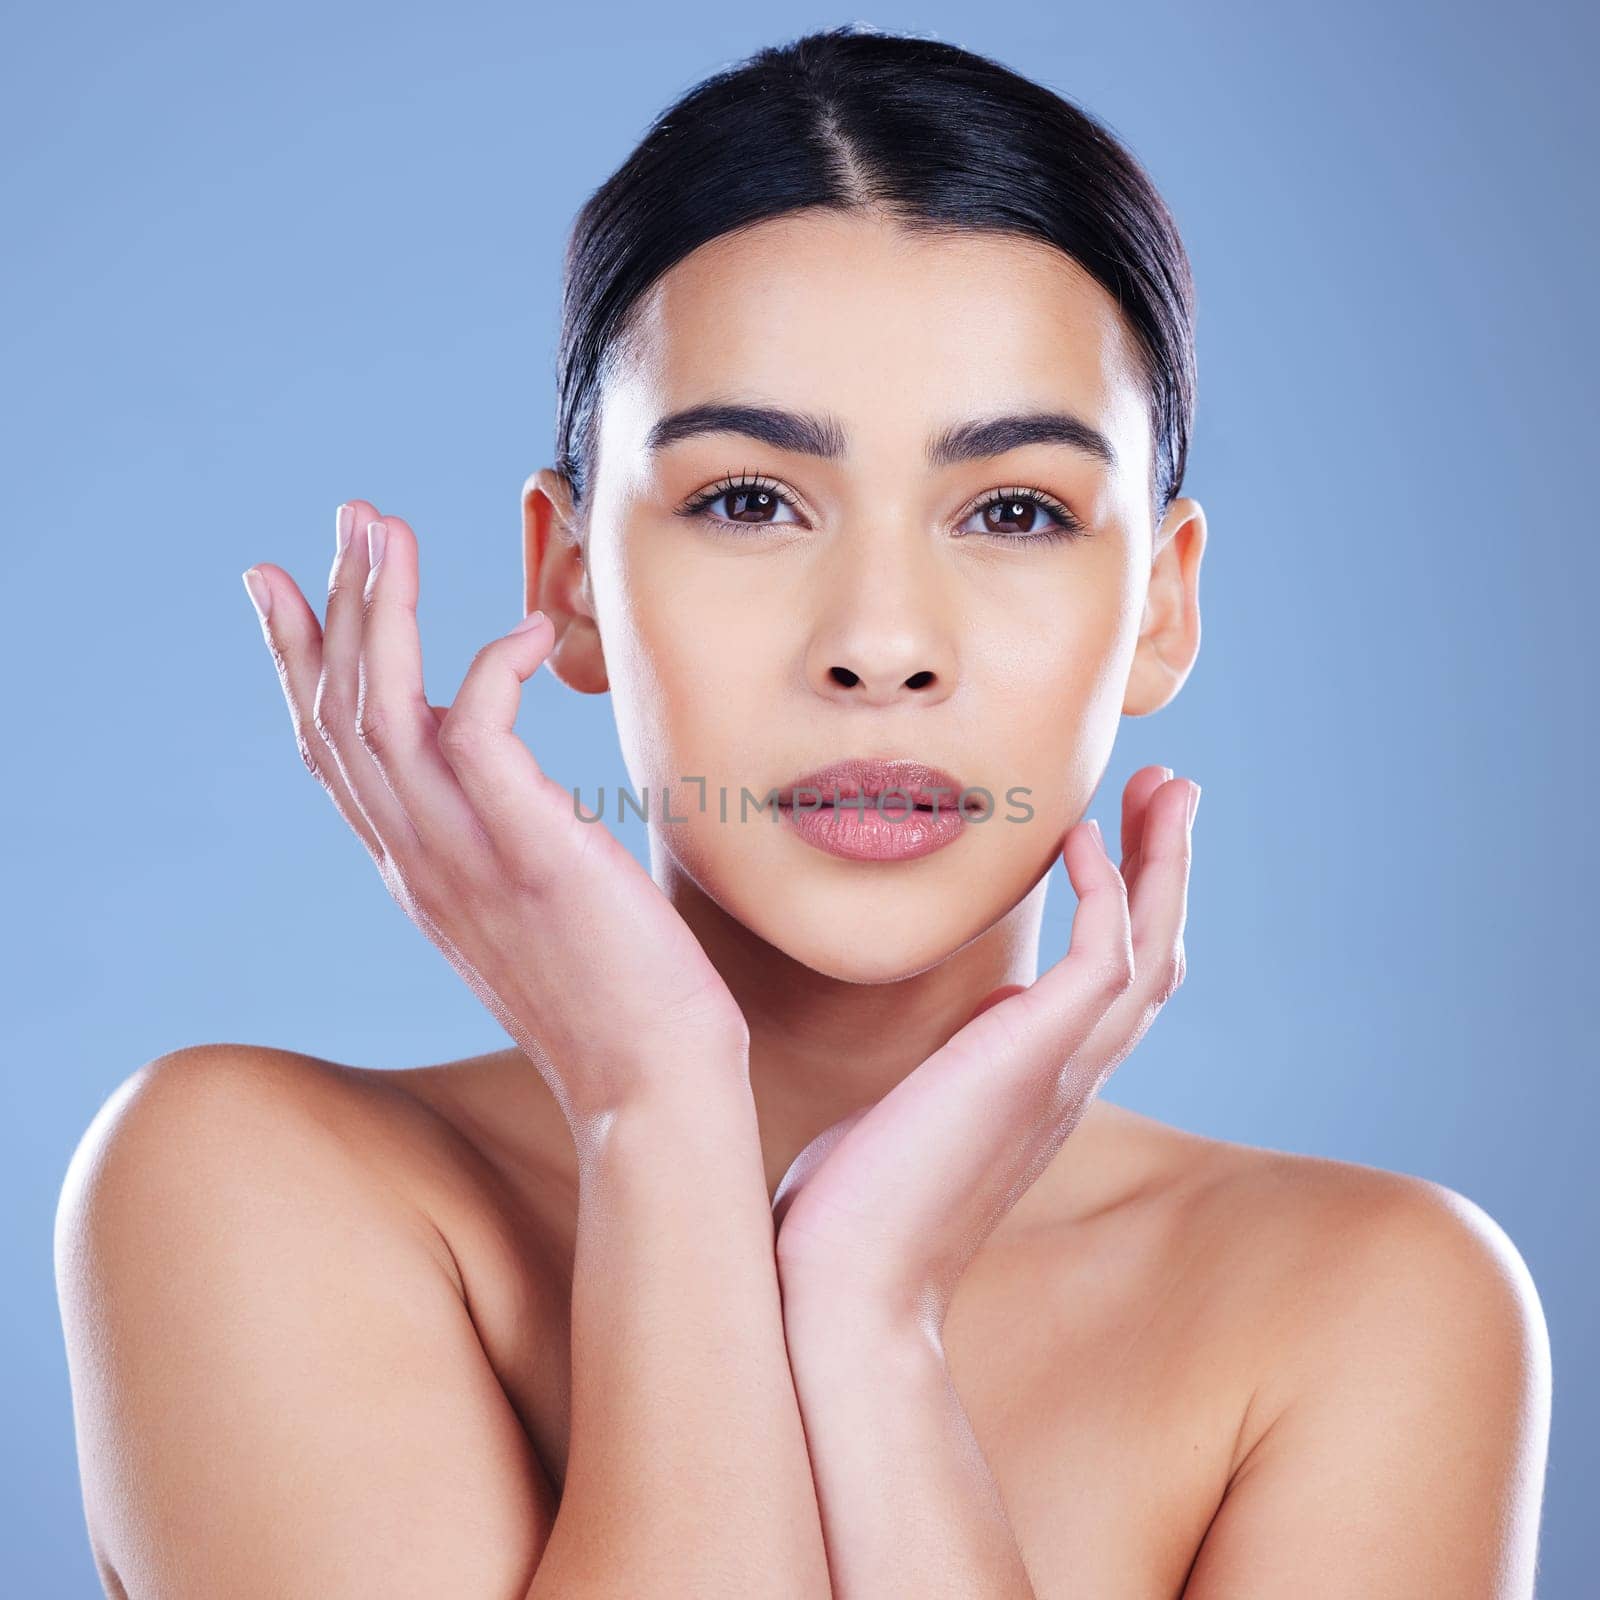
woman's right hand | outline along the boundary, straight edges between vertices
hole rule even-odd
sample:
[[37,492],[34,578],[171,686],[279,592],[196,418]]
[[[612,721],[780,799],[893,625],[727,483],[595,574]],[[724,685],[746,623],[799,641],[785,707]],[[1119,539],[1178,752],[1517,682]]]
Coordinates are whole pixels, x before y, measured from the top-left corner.
[[525,623],[479,649],[451,706],[432,706],[425,698],[416,611],[419,578],[416,538],[408,524],[356,499],[339,508],[344,537],[332,566],[324,626],[283,568],[262,564],[246,574],[270,646],[304,761],[368,849],[391,893],[540,1069],[573,1126],[673,1077],[702,1070],[748,1072],[748,1030],[744,1017],[701,945],[658,886],[600,821],[580,821],[569,792],[547,777],[513,728],[523,685],[545,659],[555,638],[549,619]]

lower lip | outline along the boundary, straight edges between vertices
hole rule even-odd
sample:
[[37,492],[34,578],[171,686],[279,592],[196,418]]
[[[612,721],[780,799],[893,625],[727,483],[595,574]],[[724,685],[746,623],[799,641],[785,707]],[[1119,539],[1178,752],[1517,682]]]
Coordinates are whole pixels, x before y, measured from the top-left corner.
[[853,860],[909,860],[932,853],[954,841],[967,826],[965,815],[960,809],[907,809],[894,802],[879,803],[869,798],[862,802],[804,808],[778,807],[788,824],[808,843],[832,855]]

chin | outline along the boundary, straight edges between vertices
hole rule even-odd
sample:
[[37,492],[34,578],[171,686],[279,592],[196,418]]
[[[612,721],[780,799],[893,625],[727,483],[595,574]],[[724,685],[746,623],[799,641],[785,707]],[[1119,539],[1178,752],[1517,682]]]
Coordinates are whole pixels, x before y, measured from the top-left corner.
[[845,983],[875,985],[901,982],[937,967],[1004,919],[1050,866],[1025,863],[932,856],[914,862],[861,864],[816,855],[802,844],[776,859],[767,851],[723,865],[714,899],[753,934],[806,968]]

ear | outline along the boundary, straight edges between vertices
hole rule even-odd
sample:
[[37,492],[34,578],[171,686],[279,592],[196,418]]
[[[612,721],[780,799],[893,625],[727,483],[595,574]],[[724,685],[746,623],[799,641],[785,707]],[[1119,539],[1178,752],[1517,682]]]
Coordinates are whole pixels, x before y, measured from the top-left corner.
[[1129,716],[1143,716],[1162,708],[1176,696],[1197,657],[1201,635],[1198,589],[1199,573],[1207,535],[1204,508],[1194,499],[1182,496],[1172,502],[1157,532],[1141,630],[1130,668],[1123,710]]
[[562,683],[582,693],[603,693],[609,688],[580,527],[573,508],[570,485],[562,475],[545,466],[526,479],[522,493],[523,538],[524,613],[543,608],[554,624],[555,640],[546,664]]

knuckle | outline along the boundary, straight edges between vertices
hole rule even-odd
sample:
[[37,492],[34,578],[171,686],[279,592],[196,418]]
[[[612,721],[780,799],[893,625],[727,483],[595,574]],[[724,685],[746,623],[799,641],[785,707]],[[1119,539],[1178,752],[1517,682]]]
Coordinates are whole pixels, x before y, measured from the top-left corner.
[[1154,1000],[1157,1005],[1164,1005],[1176,991],[1181,980],[1177,963],[1170,958],[1159,967],[1154,990]]
[[550,867],[535,850],[513,847],[497,851],[497,862],[501,872],[503,884],[517,895],[538,899],[545,895],[551,886],[553,879]]
[[337,713],[327,696],[319,695],[311,719],[312,728],[325,745],[331,749],[336,744],[337,730],[336,725]]
[[472,761],[477,753],[483,749],[490,733],[481,723],[455,715],[446,718],[439,728],[437,736],[439,745],[451,760]]
[[1120,996],[1133,987],[1137,976],[1136,965],[1131,948],[1125,944],[1109,957],[1103,967],[1102,981],[1106,994],[1113,999]]
[[325,788],[331,787],[325,766],[326,742],[317,730],[297,723],[295,729],[296,744],[302,761],[309,773]]
[[391,895],[406,913],[426,932],[432,933],[437,908],[416,878],[393,853],[386,851],[379,865],[380,873]]
[[1156,1006],[1164,1006],[1177,991],[1183,981],[1185,966],[1181,942],[1170,947],[1160,959],[1155,971],[1152,999]]
[[375,756],[389,749],[392,744],[393,718],[381,704],[368,701],[363,703],[356,722],[357,737],[364,748]]

